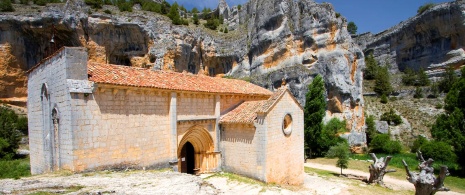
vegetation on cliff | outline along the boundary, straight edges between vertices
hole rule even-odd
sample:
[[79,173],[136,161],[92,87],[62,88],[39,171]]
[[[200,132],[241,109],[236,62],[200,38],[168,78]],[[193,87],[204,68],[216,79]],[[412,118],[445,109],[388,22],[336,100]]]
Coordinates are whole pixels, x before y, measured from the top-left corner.
[[445,99],[445,104],[444,108],[446,113],[440,115],[437,119],[431,130],[431,134],[435,140],[444,142],[449,144],[453,148],[454,152],[458,158],[458,162],[462,167],[462,172],[465,173],[465,145],[462,143],[465,143],[465,97],[465,75],[465,66],[462,70],[461,78],[456,82],[452,86]]

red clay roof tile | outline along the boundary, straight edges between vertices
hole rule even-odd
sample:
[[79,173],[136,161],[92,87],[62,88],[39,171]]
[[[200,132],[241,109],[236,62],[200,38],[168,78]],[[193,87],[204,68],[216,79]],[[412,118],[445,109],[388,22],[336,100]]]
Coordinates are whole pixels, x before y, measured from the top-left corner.
[[254,84],[241,80],[220,78],[188,74],[160,71],[156,71],[147,69],[123,66],[104,64],[89,62],[88,67],[89,81],[92,81],[96,83],[120,85],[126,86],[145,87],[172,90],[217,93],[237,94],[260,95],[272,95],[272,92]]

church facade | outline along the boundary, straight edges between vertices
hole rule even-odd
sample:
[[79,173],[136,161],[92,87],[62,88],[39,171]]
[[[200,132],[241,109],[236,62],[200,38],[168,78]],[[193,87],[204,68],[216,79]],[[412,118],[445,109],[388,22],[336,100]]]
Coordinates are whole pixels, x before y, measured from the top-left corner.
[[168,72],[89,62],[85,48],[64,47],[28,71],[28,108],[31,169],[32,175],[64,169],[76,172],[121,167],[148,168],[162,168],[171,167],[176,171],[194,174],[221,171],[227,171],[258,179],[267,182],[296,185],[303,183],[304,142],[303,125],[303,109],[285,86],[273,92],[245,81],[180,73]]

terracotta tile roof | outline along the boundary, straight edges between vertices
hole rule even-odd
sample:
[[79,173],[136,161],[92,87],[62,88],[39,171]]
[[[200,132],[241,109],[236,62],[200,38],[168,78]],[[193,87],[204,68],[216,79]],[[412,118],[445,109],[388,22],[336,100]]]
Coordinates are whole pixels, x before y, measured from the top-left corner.
[[163,89],[171,90],[203,92],[218,93],[237,94],[260,95],[272,95],[272,92],[259,86],[253,84],[242,80],[220,78],[180,73],[160,71],[155,71],[147,69],[123,66],[104,64],[89,62],[88,67],[89,80],[97,83],[119,85],[126,86],[143,87]]
[[234,109],[221,117],[220,122],[222,124],[253,124],[257,116],[257,110],[261,108],[262,106],[267,100],[261,100],[259,101],[248,101],[244,102]]
[[287,87],[285,86],[278,89],[278,90],[274,92],[272,96],[267,100],[264,103],[261,107],[261,108],[256,111],[262,113],[267,113],[273,106],[282,95],[287,91]]
[[287,87],[283,87],[274,92],[270,98],[266,100],[256,101],[248,101],[244,102],[234,109],[221,117],[220,123],[225,124],[253,124],[257,116],[257,113],[267,113],[280,98],[287,90]]

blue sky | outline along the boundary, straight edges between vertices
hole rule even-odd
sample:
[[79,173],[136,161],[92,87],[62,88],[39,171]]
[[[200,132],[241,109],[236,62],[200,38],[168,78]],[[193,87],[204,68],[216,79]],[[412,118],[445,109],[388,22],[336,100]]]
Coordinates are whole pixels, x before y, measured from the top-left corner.
[[[346,17],[348,21],[353,21],[358,27],[358,33],[368,32],[377,33],[387,29],[415,15],[419,6],[431,2],[435,3],[448,2],[453,0],[314,0],[319,3],[324,2],[332,3],[337,13],[338,11],[342,16]],[[178,4],[183,5],[187,8],[190,9],[195,6],[200,10],[205,7],[216,8],[218,4],[219,0],[177,0]],[[230,7],[240,4],[244,4],[248,0],[226,0],[226,1]],[[175,0],[166,0],[171,3]]]

